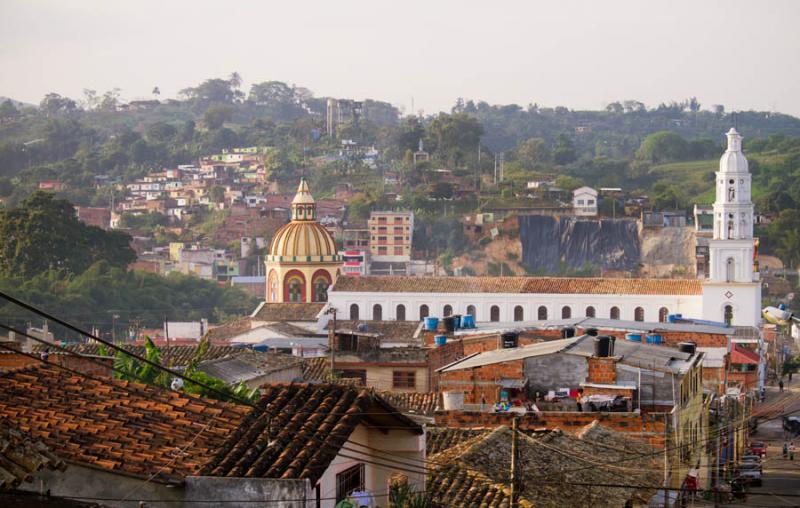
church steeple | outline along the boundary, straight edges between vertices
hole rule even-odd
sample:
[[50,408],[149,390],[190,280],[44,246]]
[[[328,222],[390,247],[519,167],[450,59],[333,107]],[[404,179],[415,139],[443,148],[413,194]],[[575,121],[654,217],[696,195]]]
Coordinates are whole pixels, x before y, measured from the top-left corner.
[[310,192],[306,178],[302,177],[295,196],[292,202],[291,221],[312,221],[316,220],[316,204],[314,199]]

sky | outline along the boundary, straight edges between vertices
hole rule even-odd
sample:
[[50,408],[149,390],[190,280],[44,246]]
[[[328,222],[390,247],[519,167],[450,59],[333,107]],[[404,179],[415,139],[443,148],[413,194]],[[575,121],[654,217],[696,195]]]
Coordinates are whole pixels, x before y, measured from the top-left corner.
[[800,116],[800,1],[678,0],[505,1],[437,0],[370,1],[172,0],[0,0],[0,95],[36,104],[49,91],[80,99],[85,88],[100,92],[120,87],[122,99],[149,98],[154,85],[160,87],[162,99],[214,76],[226,78],[235,70],[243,77],[245,91],[253,83],[275,79],[311,89],[316,96],[386,100],[408,112],[449,110],[458,97],[502,104],[565,106],[574,109],[599,109],[615,100],[635,99],[650,105],[697,96],[704,108],[723,103],[727,110],[769,110]]

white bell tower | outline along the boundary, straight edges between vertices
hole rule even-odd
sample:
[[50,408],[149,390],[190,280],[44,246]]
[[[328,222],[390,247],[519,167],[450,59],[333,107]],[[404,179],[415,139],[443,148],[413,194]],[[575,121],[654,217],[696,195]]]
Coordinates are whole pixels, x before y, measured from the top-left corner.
[[753,226],[754,208],[751,199],[751,176],[748,170],[748,162],[742,151],[742,136],[732,127],[727,134],[728,146],[720,160],[719,169],[716,173],[716,199],[713,206],[714,218],[713,238],[709,241],[710,275],[704,286],[704,318],[716,321],[721,321],[740,326],[756,326],[760,320],[761,292],[758,274],[754,269],[754,249]]

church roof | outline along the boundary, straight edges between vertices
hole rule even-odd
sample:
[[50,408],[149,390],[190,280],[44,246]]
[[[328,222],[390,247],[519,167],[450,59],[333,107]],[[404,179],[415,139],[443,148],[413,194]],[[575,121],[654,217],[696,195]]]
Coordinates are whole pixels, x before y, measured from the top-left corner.
[[332,292],[386,292],[409,293],[517,293],[540,294],[603,294],[626,295],[702,295],[701,281],[694,279],[627,279],[605,278],[531,277],[420,277],[398,276],[364,276],[360,277],[340,277],[332,288]]
[[727,151],[721,156],[720,162],[719,171],[723,173],[747,173],[749,169],[747,160],[742,151],[742,136],[732,127],[726,134],[728,141]]

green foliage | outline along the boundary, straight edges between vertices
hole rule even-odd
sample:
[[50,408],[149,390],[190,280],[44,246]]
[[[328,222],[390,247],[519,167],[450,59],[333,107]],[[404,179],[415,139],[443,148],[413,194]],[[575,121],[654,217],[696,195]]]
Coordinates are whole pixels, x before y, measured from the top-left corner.
[[686,160],[689,154],[689,146],[685,139],[673,132],[665,131],[661,131],[649,135],[643,140],[639,149],[635,154],[638,159],[654,163],[660,163],[681,161]]
[[226,121],[230,120],[234,110],[229,106],[216,104],[208,107],[203,114],[203,122],[208,129],[220,129]]
[[540,138],[530,138],[517,144],[516,154],[521,164],[527,169],[531,169],[550,160],[550,151],[544,139]]
[[[114,361],[114,378],[170,389],[173,379],[168,373],[147,362],[166,367],[162,362],[161,351],[152,341],[149,337],[145,337],[145,357],[148,362],[141,361],[122,351],[117,351]],[[188,367],[183,374],[189,380],[184,380],[183,391],[199,396],[233,402],[254,402],[258,397],[258,389],[249,390],[242,382],[233,388],[223,381],[200,371],[196,370],[197,359],[203,356],[199,346],[190,369]]]
[[406,482],[396,483],[391,485],[389,493],[389,505],[395,508],[433,508],[433,503],[429,494],[423,491],[421,492],[416,491]]
[[561,175],[556,178],[554,182],[555,186],[570,192],[584,185],[584,183],[582,179],[574,177],[567,175]]
[[464,163],[468,154],[477,151],[479,140],[484,131],[479,121],[475,118],[465,113],[457,113],[451,114],[442,113],[430,124],[430,132],[435,140],[437,155],[448,164],[457,167]]
[[88,226],[78,220],[73,207],[68,201],[56,198],[50,193],[37,191],[25,200],[20,207],[0,210],[0,236],[3,240],[0,250],[0,276],[15,276],[32,277],[50,270],[62,271],[71,274],[81,273],[95,262],[104,261],[113,266],[124,267],[135,260],[135,253],[129,246],[130,238],[127,234],[117,231],[106,231],[94,226]]

